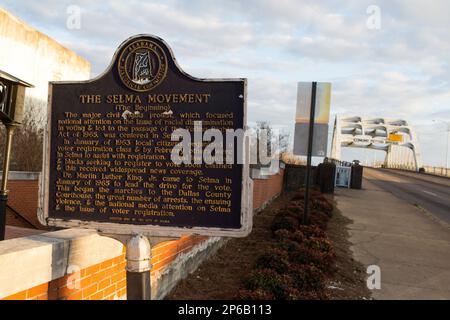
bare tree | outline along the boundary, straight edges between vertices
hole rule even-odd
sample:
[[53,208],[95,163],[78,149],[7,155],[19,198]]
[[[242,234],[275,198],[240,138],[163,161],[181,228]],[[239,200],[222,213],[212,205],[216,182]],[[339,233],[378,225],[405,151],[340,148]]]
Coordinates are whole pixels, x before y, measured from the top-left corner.
[[[29,99],[26,105],[26,112],[22,124],[15,129],[12,142],[11,153],[11,161],[10,170],[15,171],[42,171],[43,149],[43,141],[45,117],[42,111],[43,105],[37,101]],[[2,125],[3,128],[0,132],[0,156],[1,164],[3,161],[3,157],[5,141],[5,135],[6,131]]]
[[[272,143],[273,135],[272,128],[269,122],[265,121],[259,121],[258,123],[257,121],[255,132],[256,130],[256,138],[258,142],[257,147],[258,152],[258,156],[259,158],[262,154],[266,154],[269,157],[273,156],[272,151]],[[260,145],[259,141],[263,141]],[[264,145],[264,141],[266,145],[265,147]],[[259,150],[261,148],[264,150]],[[262,159],[257,159],[260,160]]]
[[290,132],[285,131],[281,131],[279,135],[279,139],[278,148],[280,153],[284,153],[289,151],[288,150],[290,145]]

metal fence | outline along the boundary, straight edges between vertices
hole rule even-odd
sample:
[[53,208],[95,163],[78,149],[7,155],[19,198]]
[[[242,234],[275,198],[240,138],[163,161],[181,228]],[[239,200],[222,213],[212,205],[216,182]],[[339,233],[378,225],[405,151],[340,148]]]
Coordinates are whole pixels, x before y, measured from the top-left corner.
[[432,174],[440,176],[450,177],[450,168],[436,167],[428,166],[424,166],[425,172],[431,174]]

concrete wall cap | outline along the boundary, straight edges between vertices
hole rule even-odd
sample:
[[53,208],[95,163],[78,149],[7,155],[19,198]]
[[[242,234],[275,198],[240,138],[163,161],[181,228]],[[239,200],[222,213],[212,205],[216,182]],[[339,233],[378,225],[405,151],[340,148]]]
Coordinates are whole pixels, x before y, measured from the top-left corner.
[[133,235],[128,239],[127,243],[127,247],[126,254],[127,263],[126,270],[132,272],[142,272],[147,271],[151,269],[151,261],[150,263],[151,255],[151,246],[149,241],[147,237],[140,235]]
[[[17,171],[10,171],[8,174],[8,179],[11,180],[24,180],[35,181],[39,180],[39,175],[40,177],[41,172],[37,172]],[[0,178],[2,177],[2,173],[0,173]]]
[[119,256],[123,253],[123,246],[119,241],[98,235],[94,230],[67,229],[54,232],[50,232],[32,236],[7,240],[0,242],[0,299],[16,293],[67,275],[72,266],[77,266],[80,270]]

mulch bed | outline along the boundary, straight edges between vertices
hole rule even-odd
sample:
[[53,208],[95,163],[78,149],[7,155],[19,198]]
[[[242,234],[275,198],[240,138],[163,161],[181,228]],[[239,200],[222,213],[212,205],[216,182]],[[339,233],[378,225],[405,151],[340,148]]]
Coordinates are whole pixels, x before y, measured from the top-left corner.
[[[165,298],[171,300],[209,300],[246,298],[242,293],[244,284],[255,269],[258,259],[266,254],[270,249],[278,244],[271,229],[275,218],[286,206],[292,198],[294,194],[285,194],[278,198],[264,210],[254,217],[254,226],[251,234],[245,238],[230,239],[215,255],[206,261],[192,274],[180,282],[174,290]],[[346,227],[351,221],[344,217],[338,210],[334,209],[332,218],[328,221],[326,235],[332,244],[335,257],[333,261],[333,270],[331,275],[327,277],[325,288],[319,295],[311,298],[334,299],[370,299],[370,293],[365,284],[365,271],[360,263],[353,260],[348,239],[348,232]],[[295,298],[305,297],[302,295]]]

